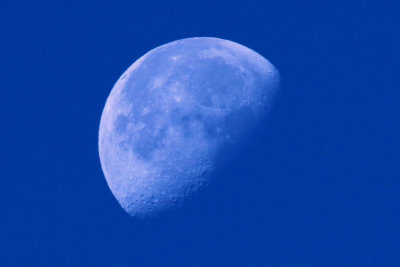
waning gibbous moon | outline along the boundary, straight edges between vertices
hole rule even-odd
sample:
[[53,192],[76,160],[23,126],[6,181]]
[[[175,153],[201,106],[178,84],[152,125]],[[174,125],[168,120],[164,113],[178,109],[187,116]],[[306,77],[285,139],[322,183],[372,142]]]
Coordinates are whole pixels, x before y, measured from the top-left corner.
[[279,87],[279,75],[277,69],[268,61],[253,50],[231,41],[215,38],[203,37],[178,40],[155,48],[143,56],[127,69],[114,86],[107,100],[101,118],[99,133],[99,152],[102,168],[109,187],[124,210],[132,216],[145,217],[181,205],[184,200],[208,181],[218,166],[226,148],[233,153],[237,144],[243,140],[243,136],[263,121],[271,102],[271,98]]

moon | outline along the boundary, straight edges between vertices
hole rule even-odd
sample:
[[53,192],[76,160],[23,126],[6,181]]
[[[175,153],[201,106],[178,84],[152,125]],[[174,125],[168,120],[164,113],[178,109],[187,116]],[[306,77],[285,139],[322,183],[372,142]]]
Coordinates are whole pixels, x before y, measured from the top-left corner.
[[270,107],[272,98],[279,87],[279,75],[277,69],[266,59],[251,49],[234,42],[218,38],[202,37],[182,39],[157,47],[144,55],[126,70],[114,86],[106,102],[101,118],[99,130],[99,153],[102,169],[110,189],[124,210],[132,216],[144,217],[156,215],[163,211],[179,206],[197,190],[209,182],[217,168],[228,168],[230,164],[222,164],[229,154],[238,153],[239,143],[243,143],[250,138],[249,133],[262,122]]

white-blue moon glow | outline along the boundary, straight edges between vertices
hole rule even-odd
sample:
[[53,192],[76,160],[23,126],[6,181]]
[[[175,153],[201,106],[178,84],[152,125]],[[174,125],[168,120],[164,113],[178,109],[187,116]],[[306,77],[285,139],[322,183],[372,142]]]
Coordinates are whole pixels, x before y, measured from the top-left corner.
[[144,217],[181,205],[184,200],[208,181],[216,169],[223,150],[228,146],[230,153],[235,152],[235,144],[259,122],[263,121],[271,103],[271,98],[279,87],[279,75],[275,67],[259,54],[246,47],[231,41],[215,38],[204,37],[184,39],[165,44],[150,51],[129,67],[117,82],[109,95],[102,114],[99,132],[99,152],[102,168],[110,189],[120,204],[130,215]]

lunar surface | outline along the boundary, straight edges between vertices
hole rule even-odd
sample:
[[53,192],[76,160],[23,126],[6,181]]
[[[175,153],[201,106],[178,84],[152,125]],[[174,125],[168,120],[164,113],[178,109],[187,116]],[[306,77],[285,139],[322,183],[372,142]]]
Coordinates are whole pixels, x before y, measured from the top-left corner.
[[102,114],[99,132],[99,152],[102,168],[110,189],[122,207],[131,215],[141,217],[157,214],[162,211],[179,206],[197,190],[209,181],[227,152],[235,154],[235,146],[249,137],[244,138],[257,124],[262,123],[271,103],[271,98],[278,89],[279,81],[278,71],[270,62],[249,48],[227,40],[205,37],[183,39],[160,46],[144,55],[128,68],[115,85],[108,98]]

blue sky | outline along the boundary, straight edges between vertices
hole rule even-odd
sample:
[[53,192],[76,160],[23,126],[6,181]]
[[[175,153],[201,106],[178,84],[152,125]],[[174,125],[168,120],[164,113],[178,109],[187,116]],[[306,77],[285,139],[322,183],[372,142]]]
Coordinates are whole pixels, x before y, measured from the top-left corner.
[[[332,266],[400,266],[399,163],[399,70],[398,3],[393,1],[96,1],[3,1],[0,9],[1,109],[0,266]],[[223,179],[204,190],[181,208],[167,213],[157,219],[140,220],[129,217],[119,206],[109,190],[101,170],[97,148],[98,125],[105,101],[115,82],[127,67],[150,49],[173,40],[195,36],[212,36],[231,40],[252,48],[270,60],[280,71],[282,88],[271,111],[266,132],[259,145],[226,170]]]

